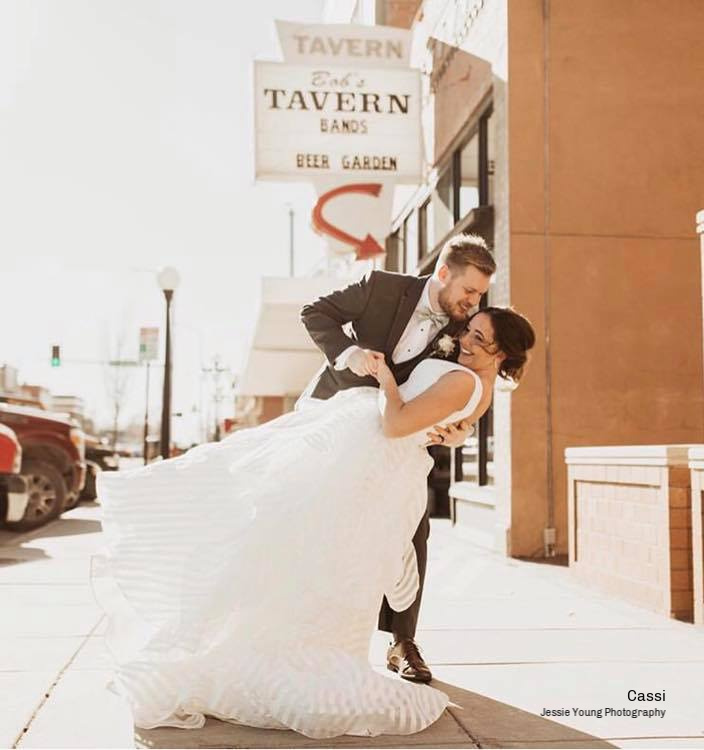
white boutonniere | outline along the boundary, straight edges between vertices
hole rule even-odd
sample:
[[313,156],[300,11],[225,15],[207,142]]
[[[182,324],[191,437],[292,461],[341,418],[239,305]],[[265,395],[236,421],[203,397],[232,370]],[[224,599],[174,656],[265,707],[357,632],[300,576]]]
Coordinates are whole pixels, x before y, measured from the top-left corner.
[[452,354],[455,348],[455,339],[448,334],[444,334],[435,344],[435,353],[438,355],[446,358]]

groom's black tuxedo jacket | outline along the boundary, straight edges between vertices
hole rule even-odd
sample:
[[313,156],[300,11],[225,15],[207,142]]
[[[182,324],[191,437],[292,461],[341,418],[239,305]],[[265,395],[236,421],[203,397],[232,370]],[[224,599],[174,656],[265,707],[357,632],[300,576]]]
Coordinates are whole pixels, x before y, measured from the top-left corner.
[[[416,307],[429,276],[418,277],[382,271],[372,271],[358,282],[307,305],[301,310],[301,319],[313,340],[327,358],[327,363],[317,374],[306,390],[306,395],[326,400],[340,390],[361,386],[379,386],[372,376],[360,377],[348,369],[335,370],[333,366],[337,357],[351,345],[382,352],[398,383],[404,383],[417,363],[430,354],[437,339],[445,333],[456,334],[464,324],[452,321],[431,340],[425,350],[410,360],[397,365],[392,362],[392,354]],[[348,324],[351,329],[349,336],[342,328]]]

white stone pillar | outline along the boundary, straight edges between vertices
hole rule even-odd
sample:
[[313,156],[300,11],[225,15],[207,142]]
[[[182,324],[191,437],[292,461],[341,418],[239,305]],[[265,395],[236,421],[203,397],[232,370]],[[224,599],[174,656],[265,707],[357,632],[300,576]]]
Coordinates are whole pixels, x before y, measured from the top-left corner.
[[[704,626],[704,540],[702,502],[702,494],[704,490],[704,445],[690,450],[689,457],[689,465],[691,473],[692,493],[692,533],[693,569],[694,623]],[[699,210],[696,215],[696,229],[700,238],[702,278],[702,313],[704,317],[704,210]]]

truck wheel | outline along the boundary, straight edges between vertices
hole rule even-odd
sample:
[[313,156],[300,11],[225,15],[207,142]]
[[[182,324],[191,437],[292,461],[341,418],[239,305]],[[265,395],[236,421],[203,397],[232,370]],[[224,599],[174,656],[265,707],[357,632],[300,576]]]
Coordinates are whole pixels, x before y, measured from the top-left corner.
[[97,499],[96,485],[97,475],[102,471],[99,466],[93,464],[88,461],[86,472],[86,478],[84,487],[75,503],[76,506],[81,501],[93,501]]
[[39,460],[29,459],[23,462],[21,473],[27,479],[29,499],[23,518],[19,521],[6,523],[7,528],[17,531],[28,531],[39,527],[54,519],[62,512],[66,494],[66,488],[62,475],[53,465]]

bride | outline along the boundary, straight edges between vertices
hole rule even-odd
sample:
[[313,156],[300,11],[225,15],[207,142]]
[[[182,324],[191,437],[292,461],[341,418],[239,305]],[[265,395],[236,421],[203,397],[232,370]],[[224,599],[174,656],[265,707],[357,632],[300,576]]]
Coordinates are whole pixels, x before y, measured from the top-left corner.
[[383,595],[400,612],[415,598],[418,579],[411,540],[427,504],[426,479],[432,461],[424,447],[427,428],[468,418],[473,423],[489,408],[496,375],[518,381],[535,338],[528,320],[510,309],[491,307],[474,314],[449,359],[424,359],[400,388],[384,360],[377,360],[375,376],[381,388],[352,388],[256,428],[239,431],[219,443],[200,445],[182,456],[135,470],[101,474],[98,494],[103,508],[104,556],[94,559],[92,578],[96,596],[108,616],[107,642],[116,663],[115,686],[129,701],[137,727],[202,727],[206,716],[257,727],[291,729],[313,738],[349,735],[410,734],[426,728],[441,716],[449,700],[443,692],[375,672],[368,662],[369,645]]

